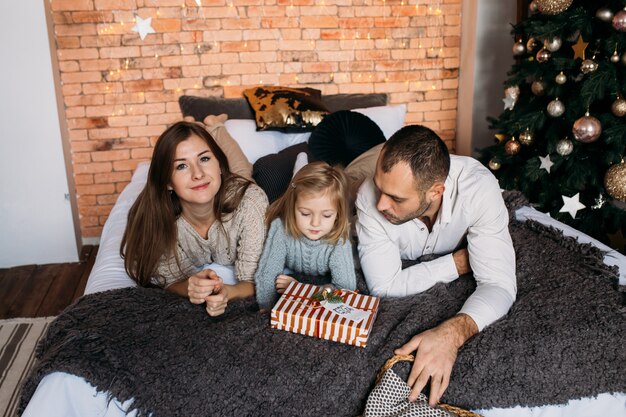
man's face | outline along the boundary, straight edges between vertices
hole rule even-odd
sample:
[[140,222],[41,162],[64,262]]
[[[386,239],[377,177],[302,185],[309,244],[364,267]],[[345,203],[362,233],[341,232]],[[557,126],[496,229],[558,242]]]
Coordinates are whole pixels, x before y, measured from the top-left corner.
[[385,173],[380,166],[380,157],[379,159],[374,178],[374,182],[379,194],[378,200],[376,208],[391,224],[398,225],[422,216],[431,206],[432,202],[427,196],[426,191],[418,191],[413,174],[409,165],[405,162],[400,162],[393,166],[389,172]]

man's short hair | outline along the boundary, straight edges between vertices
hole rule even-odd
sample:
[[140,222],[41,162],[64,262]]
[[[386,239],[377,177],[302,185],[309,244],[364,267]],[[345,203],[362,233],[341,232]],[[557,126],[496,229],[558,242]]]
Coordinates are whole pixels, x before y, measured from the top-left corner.
[[418,190],[427,190],[436,182],[445,180],[448,174],[450,166],[450,156],[446,145],[437,134],[427,127],[419,125],[409,125],[400,129],[384,144],[381,155],[381,168],[386,174],[399,162],[406,162],[410,167]]

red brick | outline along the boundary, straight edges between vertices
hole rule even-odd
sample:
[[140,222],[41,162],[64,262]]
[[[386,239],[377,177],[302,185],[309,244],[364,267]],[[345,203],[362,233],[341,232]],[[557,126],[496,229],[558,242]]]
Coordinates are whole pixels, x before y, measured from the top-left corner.
[[111,172],[112,166],[110,162],[99,162],[97,163],[93,162],[86,164],[74,164],[74,172],[77,174],[92,174],[106,172]]
[[97,11],[83,11],[79,12],[72,12],[72,21],[75,23],[92,23],[113,22],[113,14],[109,12]]
[[83,24],[59,25],[55,26],[55,34],[58,36],[74,36],[93,35],[97,35],[97,28],[95,24],[91,23],[86,23]]
[[121,172],[101,173],[94,176],[95,180],[95,183],[99,184],[104,183],[129,182],[131,179],[132,173],[129,171],[119,171]]
[[139,81],[130,81],[124,83],[124,90],[128,92],[149,91],[157,91],[163,89],[163,80],[141,80]]
[[76,186],[76,190],[79,195],[91,195],[110,194],[115,192],[115,184],[92,184],[94,185]]
[[83,10],[93,10],[93,5],[92,0],[52,0],[51,3],[51,10],[56,12],[57,11],[70,10],[68,11]]
[[97,204],[102,205],[113,205],[117,202],[119,195],[120,194],[111,194],[109,195],[98,195],[97,198]]
[[117,161],[113,162],[113,167],[114,171],[133,171],[135,170],[138,163],[143,162],[143,160],[128,160],[124,161]]
[[92,174],[77,174],[79,175],[74,175],[74,180],[76,185],[87,185],[92,184],[94,183],[94,179]]
[[92,156],[93,161],[97,162],[112,161],[124,160],[129,158],[130,154],[129,150],[113,150],[109,151],[101,151],[99,152],[95,151],[91,153],[91,158]]
[[80,41],[81,37],[65,36],[57,36],[56,39],[56,44],[58,49],[73,49],[78,48],[81,46]]
[[134,159],[148,159],[152,158],[153,148],[136,148],[131,151],[131,158]]

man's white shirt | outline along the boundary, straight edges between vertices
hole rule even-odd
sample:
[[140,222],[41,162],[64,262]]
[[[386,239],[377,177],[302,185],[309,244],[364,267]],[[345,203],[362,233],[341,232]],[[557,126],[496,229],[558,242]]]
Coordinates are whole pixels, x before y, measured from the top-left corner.
[[[460,311],[472,317],[480,330],[508,312],[516,297],[515,255],[508,227],[509,218],[497,180],[486,168],[473,158],[451,155],[450,171],[445,183],[445,188],[439,213],[430,232],[422,221],[415,219],[400,225],[394,225],[386,220],[376,209],[379,194],[371,178],[363,183],[359,191],[356,204],[358,218],[356,224],[360,262],[368,286],[373,295],[399,297],[423,292],[439,282],[447,283],[457,279],[458,275],[452,253],[463,246],[466,239],[470,265],[477,283],[476,291],[468,298]],[[402,269],[402,260],[415,260],[429,254],[442,255],[438,258]]]

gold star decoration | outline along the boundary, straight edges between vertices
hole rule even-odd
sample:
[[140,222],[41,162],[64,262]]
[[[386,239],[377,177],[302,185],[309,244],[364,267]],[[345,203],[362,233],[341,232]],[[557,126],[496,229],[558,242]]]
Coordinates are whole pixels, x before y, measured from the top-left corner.
[[610,243],[609,247],[610,246],[623,254],[626,253],[626,239],[623,234],[621,229],[618,230],[618,231],[612,234],[608,234],[608,236]]
[[575,45],[571,46],[574,51],[574,59],[580,58],[584,60],[585,58],[585,50],[588,44],[588,43],[583,40],[582,36],[579,35],[578,39]]
[[504,134],[496,134],[495,137],[498,143],[502,143],[506,138],[507,136]]

